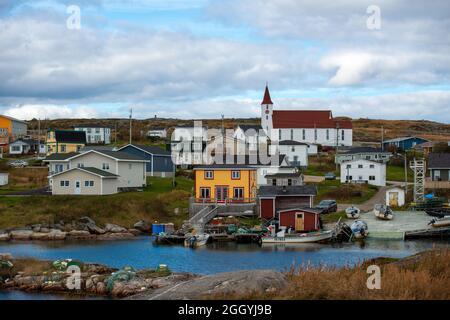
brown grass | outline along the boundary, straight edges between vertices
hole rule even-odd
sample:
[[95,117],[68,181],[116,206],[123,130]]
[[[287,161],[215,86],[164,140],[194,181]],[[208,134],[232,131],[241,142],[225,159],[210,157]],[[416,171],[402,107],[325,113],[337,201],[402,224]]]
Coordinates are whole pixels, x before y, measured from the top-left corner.
[[10,169],[9,173],[10,173],[9,181],[11,187],[22,188],[26,187],[27,188],[37,188],[44,187],[49,183],[47,178],[48,174],[48,167],[43,167],[41,168],[18,168]]
[[[227,294],[226,298],[230,299],[288,299],[292,300],[315,299],[344,299],[367,300],[396,299],[402,300],[419,299],[433,299],[446,300],[450,299],[450,275],[448,271],[450,267],[450,250],[446,249],[422,253],[416,256],[395,262],[390,262],[390,259],[381,259],[364,263],[354,268],[345,268],[341,269],[333,268],[302,267],[287,274],[288,282],[287,287],[279,291],[269,292],[249,292],[241,294],[236,293],[232,295]],[[378,264],[381,269],[381,290],[369,290],[366,285],[367,278],[366,267],[371,264]],[[226,297],[216,296],[214,298],[220,299]]]

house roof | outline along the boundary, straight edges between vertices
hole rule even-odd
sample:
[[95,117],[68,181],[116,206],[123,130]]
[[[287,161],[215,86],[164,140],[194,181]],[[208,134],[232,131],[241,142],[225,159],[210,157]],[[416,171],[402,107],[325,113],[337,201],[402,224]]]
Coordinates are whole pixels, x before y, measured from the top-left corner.
[[301,174],[300,172],[295,172],[291,173],[277,173],[265,175],[265,178],[298,178],[302,175]]
[[109,126],[98,124],[83,124],[81,125],[76,125],[72,127],[74,128],[110,128]]
[[391,153],[387,151],[383,151],[381,148],[365,147],[350,147],[352,148],[345,149],[341,149],[341,154],[350,154],[369,153]]
[[410,136],[406,137],[400,137],[388,140],[386,140],[382,143],[386,143],[399,142],[411,139],[420,139],[425,141],[429,141],[429,140],[419,137],[413,136]]
[[51,177],[53,177],[65,174],[72,171],[76,170],[86,172],[95,175],[105,178],[115,178],[119,177],[119,176],[103,170],[93,167],[76,167],[78,168],[74,168],[64,171],[60,172],[50,176]]
[[55,130],[55,138],[57,142],[70,143],[79,143],[86,144],[86,135],[84,131],[77,131],[71,130],[73,131],[65,130]]
[[282,140],[278,142],[278,145],[286,145],[290,146],[295,145],[309,145],[306,143],[300,142],[292,140]]
[[431,153],[429,154],[428,163],[428,168],[441,168],[446,169],[450,168],[450,153]]
[[417,149],[428,148],[432,147],[437,143],[432,141],[428,141],[420,144],[415,145],[414,148]]
[[129,144],[119,148],[119,151],[122,150],[127,147],[135,147],[133,148],[139,149],[145,152],[153,155],[157,155],[170,156],[171,154],[172,153],[168,151],[156,146],[149,146],[137,144]]
[[270,104],[274,105],[273,104],[273,103],[271,99],[269,90],[267,85],[266,85],[263,99],[261,103],[261,105]]
[[24,124],[28,124],[24,121],[20,120],[13,117],[8,116],[4,115],[0,115],[0,117],[2,117],[12,121],[19,122]]
[[293,207],[295,208],[290,208],[276,211],[279,213],[283,213],[286,212],[295,211],[296,210],[310,213],[319,214],[323,212],[323,210],[321,209],[313,208],[309,208]]
[[93,150],[100,151],[114,151],[116,147],[112,146],[98,145],[100,146],[86,146],[82,148],[81,149],[80,151],[81,153]]
[[[212,164],[199,165],[194,167],[194,170],[199,169],[219,169],[242,168],[250,168],[262,166],[270,166],[270,164],[266,164],[262,162],[260,157],[255,158],[248,155],[244,156],[234,156],[232,163],[228,162],[224,156],[223,160],[223,164],[214,163]],[[285,159],[285,155],[279,155],[278,164],[281,165]]]
[[19,143],[21,142],[25,144],[32,145],[36,145],[40,143],[44,143],[41,141],[39,141],[35,139],[18,139],[11,143],[12,144]]
[[253,125],[243,124],[239,124],[238,127],[244,131],[244,135],[249,136],[253,136],[257,135],[262,136],[266,136],[266,134],[261,125]]
[[149,128],[149,131],[163,131],[167,129],[163,127],[156,127],[154,128]]
[[80,154],[80,153],[75,152],[72,152],[68,153],[55,153],[50,155],[46,157],[43,161],[57,161],[66,160]]
[[273,128],[331,128],[350,129],[352,128],[352,124],[351,120],[337,120],[333,119],[332,112],[329,110],[278,110],[273,112],[272,120],[273,122]]
[[312,195],[313,196],[317,195],[317,189],[315,185],[304,185],[300,186],[260,186],[257,194],[261,197],[282,196],[308,195]]

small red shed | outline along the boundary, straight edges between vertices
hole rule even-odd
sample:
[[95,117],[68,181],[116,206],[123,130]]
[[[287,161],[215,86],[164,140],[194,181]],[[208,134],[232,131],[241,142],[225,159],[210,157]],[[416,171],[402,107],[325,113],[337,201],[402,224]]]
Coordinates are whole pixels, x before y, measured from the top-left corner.
[[278,211],[279,219],[279,227],[293,228],[297,232],[303,232],[316,231],[320,229],[320,212],[314,209],[304,208],[294,208],[290,209],[286,209]]

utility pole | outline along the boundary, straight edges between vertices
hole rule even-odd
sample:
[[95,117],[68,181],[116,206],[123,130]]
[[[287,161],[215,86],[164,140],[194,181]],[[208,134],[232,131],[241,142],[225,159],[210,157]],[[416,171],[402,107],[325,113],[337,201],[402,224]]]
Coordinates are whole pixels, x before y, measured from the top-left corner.
[[404,159],[404,168],[405,184],[405,197],[406,199],[408,188],[407,171],[407,153],[405,150]]
[[381,126],[381,150],[384,151],[384,128],[385,127]]
[[38,128],[37,139],[38,145],[37,158],[39,158],[40,152],[41,137],[40,134],[41,133],[40,130],[40,117],[38,120]]
[[115,121],[115,147],[117,147],[117,137],[118,133],[117,132],[118,128],[117,121]]
[[129,121],[130,119],[129,128],[129,144],[132,144],[132,108],[130,108],[130,117]]

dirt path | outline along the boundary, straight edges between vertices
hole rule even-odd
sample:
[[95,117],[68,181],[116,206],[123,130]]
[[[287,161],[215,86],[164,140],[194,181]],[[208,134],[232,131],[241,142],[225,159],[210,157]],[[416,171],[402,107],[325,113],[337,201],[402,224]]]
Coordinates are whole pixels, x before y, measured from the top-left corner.
[[[385,203],[385,198],[386,190],[398,185],[389,185],[391,186],[387,186],[381,187],[375,195],[364,203],[358,204],[356,206],[365,212],[373,210],[374,205],[378,203]],[[348,207],[352,205],[351,203],[349,204],[339,203],[338,206],[338,211],[342,211],[344,210]]]

